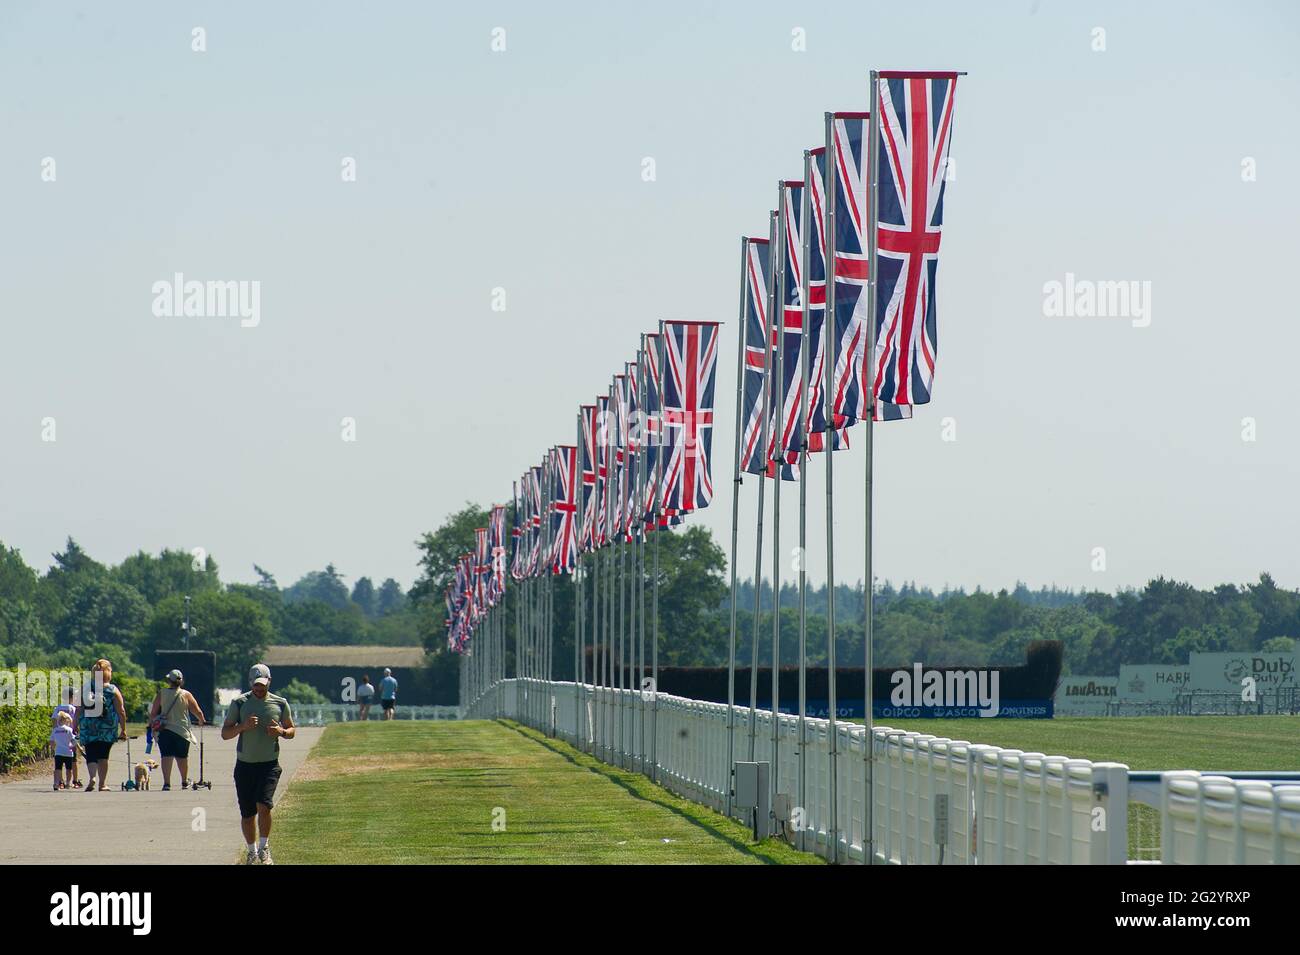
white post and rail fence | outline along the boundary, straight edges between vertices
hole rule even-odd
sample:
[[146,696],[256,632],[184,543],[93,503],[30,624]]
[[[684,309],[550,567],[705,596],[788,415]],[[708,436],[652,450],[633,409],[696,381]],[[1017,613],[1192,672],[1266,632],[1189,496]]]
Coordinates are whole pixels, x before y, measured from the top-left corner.
[[[863,863],[867,844],[874,864],[1221,864],[1300,863],[1300,774],[1165,772],[1131,772],[1126,765],[1034,753],[878,726],[870,731],[876,777],[871,813],[865,812],[863,767],[866,729],[858,724],[836,722],[836,785],[831,787],[831,723],[810,717],[805,723],[805,805],[775,821],[775,830],[801,828],[806,849],[841,862]],[[509,679],[487,688],[464,708],[466,718],[505,717],[537,728],[615,766],[645,765],[645,773],[676,794],[725,813],[732,784],[728,753],[747,753],[750,745],[750,711],[742,706],[730,721],[727,705],[657,693],[657,706],[637,707],[639,691],[553,681]],[[770,761],[775,739],[777,793],[798,791],[799,717],[781,714],[774,732],[770,710],[754,712],[754,761]],[[645,737],[652,753],[618,752]],[[872,819],[871,839],[864,839],[863,819]],[[838,833],[828,832],[829,820],[838,820]],[[832,793],[838,801],[837,813],[830,813]]]

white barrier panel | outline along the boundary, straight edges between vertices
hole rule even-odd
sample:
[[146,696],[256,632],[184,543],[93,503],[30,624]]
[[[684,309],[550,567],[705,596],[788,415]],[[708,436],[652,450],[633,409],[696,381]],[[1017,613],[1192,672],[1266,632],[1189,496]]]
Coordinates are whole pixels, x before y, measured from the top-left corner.
[[1300,864],[1300,785],[1274,785],[1259,781],[1237,781],[1226,777],[1187,771],[1161,774],[1161,862],[1177,864]]
[[[1125,766],[1006,749],[878,726],[873,728],[874,799],[870,808],[872,860],[883,864],[1120,863],[1127,862],[1127,770]],[[466,708],[468,717],[506,716],[553,734],[611,764],[645,773],[673,792],[721,812],[726,809],[730,784],[728,706],[672,696],[530,680],[507,680],[489,689]],[[867,817],[863,795],[866,790],[865,727],[837,722],[836,813],[830,812],[830,723],[825,719],[804,720],[806,803],[802,808],[804,847],[828,857],[833,839],[839,861],[863,862]],[[736,706],[732,731],[733,759],[772,761],[772,713],[750,709]],[[799,717],[779,715],[776,726],[778,749],[774,770],[780,793],[798,794]]]
[[[1123,864],[1128,861],[1129,776],[1127,766],[1002,748],[879,726],[872,729],[874,796],[870,809],[871,857],[877,864]],[[725,705],[666,695],[528,680],[506,680],[489,689],[465,709],[471,718],[507,716],[561,738],[611,764],[646,773],[668,789],[721,812],[727,807],[731,771],[727,763],[728,710]],[[1300,863],[1300,785],[1234,779],[1194,772],[1161,773],[1159,796],[1134,794],[1134,802],[1152,803],[1160,815],[1160,862],[1184,864]],[[837,722],[836,812],[830,808],[830,723],[824,719],[804,720],[806,798],[804,848],[829,856],[833,838],[839,861],[863,862],[867,824],[865,727]],[[735,708],[732,756],[737,760],[772,761],[772,714]],[[798,793],[799,719],[782,714],[777,720],[778,757],[774,769],[781,793]]]

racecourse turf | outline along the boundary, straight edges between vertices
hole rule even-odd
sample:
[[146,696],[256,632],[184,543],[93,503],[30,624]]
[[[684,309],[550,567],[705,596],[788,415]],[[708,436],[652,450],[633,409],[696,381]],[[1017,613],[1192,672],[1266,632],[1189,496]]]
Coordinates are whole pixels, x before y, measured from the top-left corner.
[[1300,771],[1300,716],[1188,716],[1184,717],[1060,717],[1049,720],[993,719],[882,719],[876,723],[898,729],[1052,755],[1123,763],[1134,770]]
[[559,741],[510,722],[373,721],[330,726],[294,778],[287,795],[277,804],[273,840],[277,863],[340,864],[546,863],[551,864],[699,863],[710,864],[814,863],[821,861],[771,839],[755,846],[744,826],[672,794],[638,774],[610,767]]

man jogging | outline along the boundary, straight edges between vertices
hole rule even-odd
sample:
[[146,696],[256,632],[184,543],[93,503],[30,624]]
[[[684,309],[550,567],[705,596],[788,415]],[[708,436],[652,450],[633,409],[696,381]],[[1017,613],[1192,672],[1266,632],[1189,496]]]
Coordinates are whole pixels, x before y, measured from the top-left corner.
[[398,682],[393,676],[390,668],[385,668],[384,675],[380,688],[382,714],[384,720],[392,720],[395,715],[395,707]]
[[[230,703],[220,734],[225,741],[238,737],[234,779],[246,848],[245,864],[273,864],[269,848],[274,795],[281,773],[278,760],[280,739],[293,739],[296,733],[288,700],[269,692],[271,671],[265,664],[256,664],[248,673],[252,689]],[[256,846],[253,839],[261,833]]]

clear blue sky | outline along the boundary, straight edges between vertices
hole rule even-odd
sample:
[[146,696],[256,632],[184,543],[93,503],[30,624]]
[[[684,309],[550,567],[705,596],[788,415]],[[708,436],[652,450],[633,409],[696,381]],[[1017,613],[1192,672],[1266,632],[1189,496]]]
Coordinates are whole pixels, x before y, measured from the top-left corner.
[[[577,404],[590,400],[660,318],[725,320],[714,450],[719,498],[703,520],[725,544],[729,527],[738,235],[763,229],[778,178],[799,176],[801,150],[819,142],[823,110],[864,108],[869,68],[962,68],[938,290],[940,350],[934,402],[912,421],[878,428],[876,573],[940,587],[1052,583],[1110,589],[1163,573],[1202,584],[1253,579],[1261,569],[1296,587],[1300,462],[1292,231],[1300,210],[1296,7],[1280,3],[1022,3],[699,4],[7,3],[0,7],[0,296],[6,322],[0,369],[0,538],[40,568],[71,533],[98,559],[116,562],[138,548],[205,547],[229,579],[251,579],[254,560],[287,582],[332,560],[347,576],[414,578],[414,538],[468,500],[489,504],[550,444],[572,441]],[[151,285],[173,275],[261,282],[261,322],[154,316]],[[1070,272],[1082,279],[1150,281],[1153,321],[1046,318],[1042,286]],[[862,575],[861,448],[837,457],[837,562],[842,580]],[[809,571],[823,575],[822,466],[812,467]],[[796,543],[795,491],[785,492],[783,544]],[[340,163],[355,156],[358,182],[341,182]],[[742,532],[742,571],[752,573],[752,539]],[[206,29],[207,53],[191,51],[192,28]],[[341,441],[341,418],[356,418],[356,442]],[[506,29],[506,52],[490,51],[493,27]],[[490,310],[493,288],[506,288],[507,311]],[[957,441],[940,440],[943,418],[956,419]],[[1107,571],[1092,571],[1093,547],[1106,548]],[[1242,441],[1242,418],[1256,419],[1257,441]],[[645,156],[656,160],[657,181],[640,179]],[[1257,181],[1242,182],[1243,158],[1257,162]],[[57,441],[41,441],[44,418],[55,418]],[[55,159],[57,180],[41,181],[44,158]],[[791,50],[793,29],[806,31],[806,52]],[[741,514],[752,525],[752,481]]]

